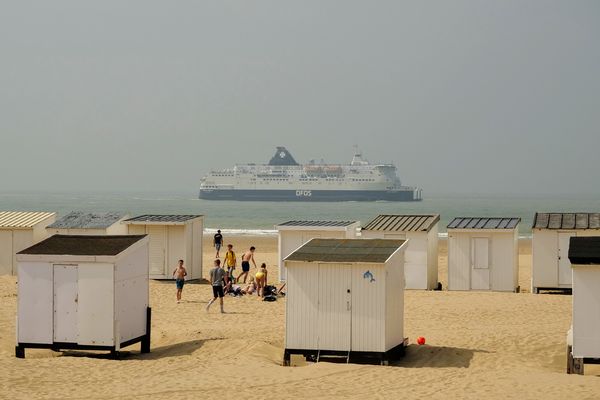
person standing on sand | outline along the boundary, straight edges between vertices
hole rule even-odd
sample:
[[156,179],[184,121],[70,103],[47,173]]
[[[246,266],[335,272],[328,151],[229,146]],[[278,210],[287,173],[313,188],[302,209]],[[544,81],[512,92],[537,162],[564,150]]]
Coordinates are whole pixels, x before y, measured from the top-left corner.
[[216,258],[220,258],[219,252],[223,242],[223,237],[220,230],[217,230],[217,233],[214,235],[213,244],[216,250]]
[[178,260],[178,266],[174,269],[173,273],[173,277],[174,277],[176,281],[177,295],[177,303],[180,303],[182,294],[183,287],[185,282],[185,276],[187,276],[187,271],[184,265],[184,260]]
[[264,296],[264,289],[267,284],[268,275],[267,272],[267,267],[265,263],[262,263],[260,268],[256,275],[255,275],[257,287],[257,294],[260,298]]
[[224,258],[224,265],[227,269],[227,280],[234,279],[233,274],[234,271],[237,263],[236,258],[235,252],[233,250],[233,245],[228,243],[227,247],[228,249]]
[[242,255],[242,261],[241,265],[242,269],[242,273],[238,276],[237,280],[238,284],[243,274],[244,280],[243,282],[245,285],[250,268],[250,262],[251,260],[253,264],[256,269],[256,264],[254,258],[255,247],[251,246],[249,250]]
[[219,259],[214,260],[214,267],[211,269],[209,274],[213,292],[213,299],[209,301],[206,307],[206,311],[208,312],[211,305],[219,298],[220,304],[220,309],[221,313],[225,313],[224,309],[223,298],[224,296],[223,283],[225,276],[225,270],[221,267],[221,263]]

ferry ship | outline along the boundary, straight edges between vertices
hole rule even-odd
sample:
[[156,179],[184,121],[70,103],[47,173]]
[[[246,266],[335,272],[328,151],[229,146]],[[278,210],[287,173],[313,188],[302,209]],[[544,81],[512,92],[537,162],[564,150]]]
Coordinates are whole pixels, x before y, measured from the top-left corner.
[[306,164],[299,164],[285,147],[278,147],[268,164],[240,164],[228,169],[212,171],[202,178],[199,193],[199,199],[216,200],[262,201],[420,201],[422,197],[422,189],[414,187],[402,186],[393,164],[372,164],[363,158],[361,152],[356,150],[350,164],[334,164],[318,163],[313,160]]

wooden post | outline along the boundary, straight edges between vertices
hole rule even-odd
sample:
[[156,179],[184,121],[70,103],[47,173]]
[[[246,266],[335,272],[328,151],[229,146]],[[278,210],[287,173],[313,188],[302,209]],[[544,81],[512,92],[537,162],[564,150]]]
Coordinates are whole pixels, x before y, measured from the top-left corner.
[[151,308],[147,306],[146,325],[146,333],[144,337],[141,342],[141,353],[150,353],[151,330]]

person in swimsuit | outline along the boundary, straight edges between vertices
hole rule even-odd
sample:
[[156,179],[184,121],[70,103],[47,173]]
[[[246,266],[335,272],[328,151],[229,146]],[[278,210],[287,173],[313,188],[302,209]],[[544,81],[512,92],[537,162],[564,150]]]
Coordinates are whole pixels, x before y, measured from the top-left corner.
[[267,272],[267,268],[265,263],[262,263],[260,268],[256,275],[255,275],[257,287],[257,294],[260,298],[264,296],[264,288],[267,284],[267,278],[268,280]]
[[223,237],[220,230],[217,230],[217,233],[214,235],[213,244],[216,250],[216,258],[220,258],[219,254],[221,246],[222,246],[223,238]]
[[241,262],[242,269],[242,273],[238,276],[237,281],[239,283],[242,276],[244,276],[244,280],[243,283],[245,284],[247,279],[250,268],[250,262],[251,260],[253,264],[256,269],[256,264],[254,258],[255,247],[253,245],[249,250],[242,255],[242,264]]
[[184,261],[179,259],[178,266],[174,269],[173,274],[174,279],[175,277],[177,292],[177,303],[180,303],[181,299],[182,292],[185,281],[185,277],[187,274],[186,268],[184,266]]
[[224,293],[223,284],[226,274],[225,270],[221,266],[221,262],[218,258],[214,262],[214,267],[211,269],[209,274],[213,292],[213,299],[209,301],[206,307],[206,311],[208,312],[211,305],[219,298],[220,303],[220,307],[221,313],[225,313],[224,308],[223,301]]

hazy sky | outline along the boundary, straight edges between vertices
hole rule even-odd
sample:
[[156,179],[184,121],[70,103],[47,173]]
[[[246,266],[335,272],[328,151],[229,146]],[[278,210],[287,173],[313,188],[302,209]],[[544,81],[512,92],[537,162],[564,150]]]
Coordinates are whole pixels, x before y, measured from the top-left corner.
[[350,161],[356,143],[369,160],[395,162],[403,183],[422,186],[426,192],[506,193],[600,193],[600,1],[347,1],[115,1],[52,1],[3,1],[0,10],[0,192],[30,190],[171,190],[196,192],[200,178],[211,168],[231,167],[236,162],[267,162],[277,145],[285,145],[299,162],[323,158],[332,162]]

